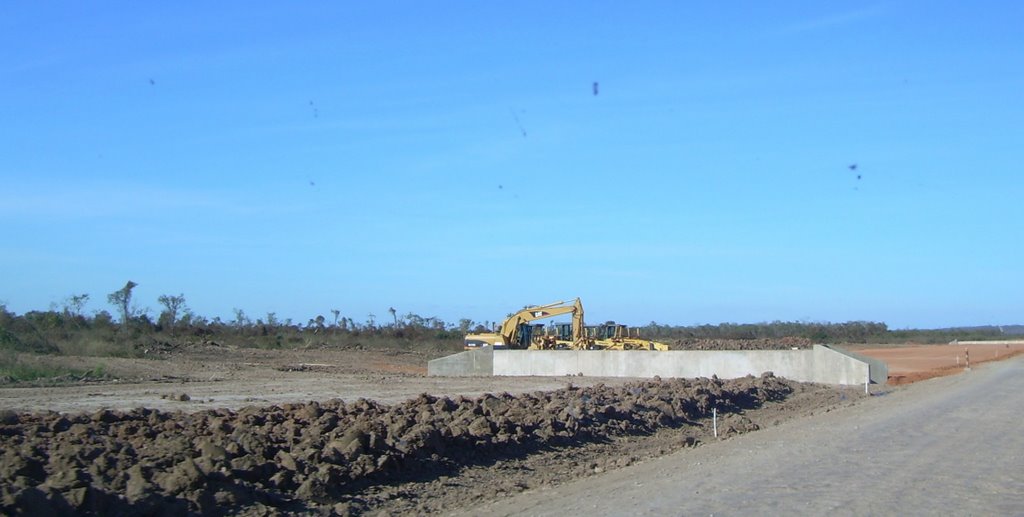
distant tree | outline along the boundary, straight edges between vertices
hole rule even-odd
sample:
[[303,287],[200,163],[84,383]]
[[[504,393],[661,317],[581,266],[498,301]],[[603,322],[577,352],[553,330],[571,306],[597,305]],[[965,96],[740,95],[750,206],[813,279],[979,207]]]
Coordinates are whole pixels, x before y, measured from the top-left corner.
[[95,328],[113,328],[113,319],[110,313],[104,310],[100,310],[94,314],[92,322],[92,326]]
[[424,326],[428,327],[434,330],[444,330],[446,326],[445,322],[439,318],[431,316],[424,319]]
[[167,326],[173,332],[175,324],[178,322],[178,316],[179,312],[186,310],[184,294],[180,294],[176,296],[172,295],[159,295],[158,302],[165,307],[165,311],[159,317],[158,322]]
[[7,306],[5,302],[0,301],[0,329],[6,327],[16,317],[15,313],[11,312],[7,310]]
[[396,309],[392,307],[389,307],[389,311],[393,317],[394,322],[394,326],[397,327],[398,326],[397,313]]
[[425,327],[426,319],[417,314],[410,312],[403,317],[408,323],[408,325],[414,328],[420,328]]
[[333,322],[333,326],[337,328],[339,320],[340,314],[340,310],[336,309],[333,309],[329,312],[331,312],[334,318]]
[[238,329],[240,329],[250,324],[251,322],[250,320],[242,309],[232,308],[235,315],[235,319],[233,323]]
[[65,303],[64,311],[67,316],[76,317],[82,316],[82,312],[89,299],[89,294],[84,293],[79,295],[73,295],[68,298]]
[[372,313],[368,314],[368,326],[371,328],[375,327],[375,321],[376,315]]
[[132,316],[131,301],[132,291],[138,284],[129,280],[124,287],[112,293],[108,294],[107,301],[112,305],[121,313],[121,324],[122,328],[127,328]]
[[182,313],[179,319],[179,324],[184,327],[187,328],[191,327],[195,325],[204,325],[207,323],[206,319],[193,313],[191,310],[186,308]]

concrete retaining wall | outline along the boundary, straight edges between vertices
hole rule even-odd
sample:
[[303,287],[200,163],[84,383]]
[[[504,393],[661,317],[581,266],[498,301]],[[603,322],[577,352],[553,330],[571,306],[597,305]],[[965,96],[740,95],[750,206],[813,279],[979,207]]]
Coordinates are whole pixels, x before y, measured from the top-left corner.
[[887,365],[884,361],[859,354],[837,347],[829,345],[823,345],[832,350],[868,364],[870,378],[872,383],[882,385],[886,384],[888,376],[888,369]]
[[736,378],[770,371],[779,376],[798,381],[834,384],[863,384],[869,373],[868,364],[822,346],[816,346],[810,350],[700,351],[673,351],[652,353],[644,351],[494,351],[493,374],[512,376],[554,376],[575,375],[617,377],[680,377],[684,378],[705,377]]
[[[508,376],[558,376],[573,375],[647,378],[656,376],[689,378],[702,377],[736,378],[770,371],[779,376],[798,381],[845,385],[861,385],[872,372],[868,362],[824,346],[816,345],[810,350],[702,351],[554,351],[492,350],[468,351],[428,362],[428,375],[459,376],[503,375]],[[885,373],[883,371],[880,383],[884,383]]]

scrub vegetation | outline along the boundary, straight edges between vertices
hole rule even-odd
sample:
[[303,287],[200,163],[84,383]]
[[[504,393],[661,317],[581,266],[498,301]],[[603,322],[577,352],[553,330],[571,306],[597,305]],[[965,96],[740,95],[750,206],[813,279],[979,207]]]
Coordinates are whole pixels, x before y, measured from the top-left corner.
[[[132,295],[136,282],[128,281],[123,287],[105,296],[115,315],[104,309],[87,312],[90,294],[75,294],[49,309],[16,314],[0,303],[0,381],[13,382],[47,379],[102,377],[102,371],[83,371],[47,365],[45,360],[31,358],[50,356],[154,357],[182,346],[205,344],[246,348],[277,349],[333,348],[458,351],[465,333],[487,331],[497,322],[462,319],[455,323],[389,308],[383,319],[373,314],[357,319],[333,309],[302,322],[279,318],[273,313],[251,318],[243,309],[235,308],[230,321],[198,315],[188,308],[184,294],[168,294],[157,297],[161,310],[154,316],[151,310],[137,308]],[[639,328],[642,336],[667,342],[677,349],[722,346],[745,348],[766,342],[786,344],[833,343],[886,343],[890,344],[945,343],[954,340],[999,339],[1020,327],[922,330],[918,329],[893,330],[881,322],[856,322],[834,323],[776,321],[768,323],[677,326],[652,322]]]

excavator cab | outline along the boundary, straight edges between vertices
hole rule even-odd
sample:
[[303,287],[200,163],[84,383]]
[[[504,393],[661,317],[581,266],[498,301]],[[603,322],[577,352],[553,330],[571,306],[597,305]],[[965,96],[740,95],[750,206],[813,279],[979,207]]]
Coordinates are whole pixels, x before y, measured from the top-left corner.
[[554,325],[554,335],[557,340],[562,341],[573,341],[572,330],[572,323],[558,323]]
[[539,340],[545,337],[544,329],[545,325],[543,324],[537,324],[521,323],[518,328],[518,332],[515,336],[516,340],[512,348],[525,349],[529,347],[535,340]]
[[622,324],[617,324],[610,322],[605,325],[605,331],[608,339],[619,338],[624,338],[629,337],[629,330],[627,326]]
[[615,339],[620,338],[629,337],[629,332],[626,325],[618,324],[611,322],[606,322],[605,324],[590,326],[586,326],[588,338],[589,337],[599,340]]

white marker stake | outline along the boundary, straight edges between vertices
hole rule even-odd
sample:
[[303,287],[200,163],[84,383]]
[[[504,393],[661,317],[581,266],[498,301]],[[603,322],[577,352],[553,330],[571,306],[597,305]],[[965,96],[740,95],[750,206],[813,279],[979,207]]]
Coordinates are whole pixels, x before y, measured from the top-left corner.
[[713,425],[714,435],[717,439],[718,436],[717,427],[717,408],[713,408]]
[[870,376],[870,370],[866,376],[864,387],[865,389],[865,394],[870,394],[869,390]]

